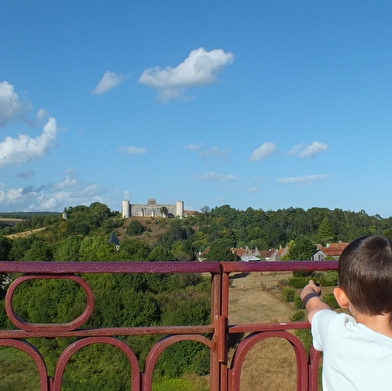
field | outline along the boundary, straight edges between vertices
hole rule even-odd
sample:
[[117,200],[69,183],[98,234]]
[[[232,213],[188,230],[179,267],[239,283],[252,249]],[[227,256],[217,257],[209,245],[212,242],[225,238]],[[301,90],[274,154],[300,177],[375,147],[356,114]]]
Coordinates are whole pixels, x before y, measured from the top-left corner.
[[[229,306],[229,324],[281,322],[289,321],[294,311],[293,304],[282,301],[280,290],[276,288],[277,281],[291,277],[291,273],[253,273],[246,275],[234,275],[233,282],[230,289]],[[249,353],[245,361],[241,376],[241,391],[291,391],[296,390],[296,367],[295,356],[290,344],[282,339],[270,339],[256,345]]]

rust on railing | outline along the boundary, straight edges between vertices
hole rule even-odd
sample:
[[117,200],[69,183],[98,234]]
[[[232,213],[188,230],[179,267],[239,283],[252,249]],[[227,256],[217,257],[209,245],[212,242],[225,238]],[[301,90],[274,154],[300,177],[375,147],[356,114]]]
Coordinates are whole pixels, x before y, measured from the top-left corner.
[[[73,355],[84,347],[93,344],[106,344],[114,346],[123,352],[128,359],[131,372],[131,391],[151,391],[153,373],[156,362],[162,352],[170,346],[180,341],[196,341],[205,345],[210,349],[210,391],[239,391],[243,363],[250,349],[258,343],[269,338],[281,338],[289,342],[293,349],[297,365],[297,391],[316,391],[318,386],[318,372],[320,353],[312,349],[308,356],[301,341],[290,331],[310,327],[307,322],[260,323],[229,325],[229,291],[230,273],[269,272],[280,272],[304,270],[337,270],[337,261],[249,262],[63,262],[2,261],[0,265],[0,273],[20,273],[8,288],[5,300],[6,311],[9,319],[18,329],[12,330],[0,330],[0,346],[12,347],[22,351],[31,357],[37,367],[41,391],[60,391],[65,370]],[[106,327],[90,329],[81,328],[89,318],[94,308],[94,296],[90,287],[83,278],[83,274],[93,273],[209,273],[211,277],[211,321],[209,325],[186,326],[132,327]],[[12,306],[12,298],[16,288],[23,282],[37,279],[56,279],[69,280],[78,283],[86,294],[86,307],[81,315],[70,323],[48,324],[29,323],[18,317]],[[44,358],[28,340],[32,338],[60,338],[63,337],[77,338],[60,354],[53,376],[49,376]],[[162,335],[162,339],[152,347],[145,361],[144,372],[140,371],[137,357],[131,348],[117,337],[133,335]],[[228,335],[245,333],[246,337],[239,343],[231,360],[228,359]]]

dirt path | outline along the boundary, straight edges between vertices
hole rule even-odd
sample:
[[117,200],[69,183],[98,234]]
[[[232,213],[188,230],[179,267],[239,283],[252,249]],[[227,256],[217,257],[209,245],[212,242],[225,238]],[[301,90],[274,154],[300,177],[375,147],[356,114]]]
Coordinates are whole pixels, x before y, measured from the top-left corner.
[[[289,320],[294,311],[292,304],[285,303],[281,298],[281,294],[277,286],[278,281],[290,277],[291,273],[252,273],[245,276],[241,275],[233,276],[229,300],[229,324],[247,323],[282,322]],[[296,390],[296,366],[294,353],[289,343],[281,339],[272,338],[259,343],[251,349],[244,363],[241,375],[241,391],[287,391]]]

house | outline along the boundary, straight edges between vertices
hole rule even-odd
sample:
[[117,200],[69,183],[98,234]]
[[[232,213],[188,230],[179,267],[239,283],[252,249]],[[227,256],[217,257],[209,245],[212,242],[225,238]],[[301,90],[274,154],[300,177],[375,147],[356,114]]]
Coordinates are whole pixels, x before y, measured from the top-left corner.
[[116,233],[112,232],[110,237],[109,239],[109,243],[115,246],[116,250],[119,251],[120,249],[120,244],[119,240],[115,234]]
[[261,260],[259,256],[260,254],[257,248],[254,249],[256,250],[250,250],[247,245],[246,248],[232,248],[230,249],[233,254],[235,254],[239,257],[241,261],[246,262],[259,261]]
[[268,249],[270,250],[260,251],[259,252],[259,256],[261,260],[270,261],[274,261],[277,253],[279,251],[276,249]]
[[312,257],[311,259],[317,261],[321,261],[327,259],[338,259],[344,249],[350,243],[341,242],[337,242],[339,243],[330,243],[328,244],[324,247],[320,245],[317,246],[318,250]]
[[283,256],[287,254],[289,250],[289,246],[284,246],[286,247],[281,247],[277,250],[274,251],[271,255],[268,260],[271,261],[280,261]]

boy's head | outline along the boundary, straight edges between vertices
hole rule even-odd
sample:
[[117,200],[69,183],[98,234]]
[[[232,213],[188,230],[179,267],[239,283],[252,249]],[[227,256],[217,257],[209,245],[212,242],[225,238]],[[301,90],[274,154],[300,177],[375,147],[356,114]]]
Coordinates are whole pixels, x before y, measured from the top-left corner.
[[339,282],[339,286],[355,309],[360,312],[367,315],[380,315],[384,313],[392,312],[392,241],[382,236],[371,235],[358,238],[353,241],[345,248],[340,257],[338,266]]

